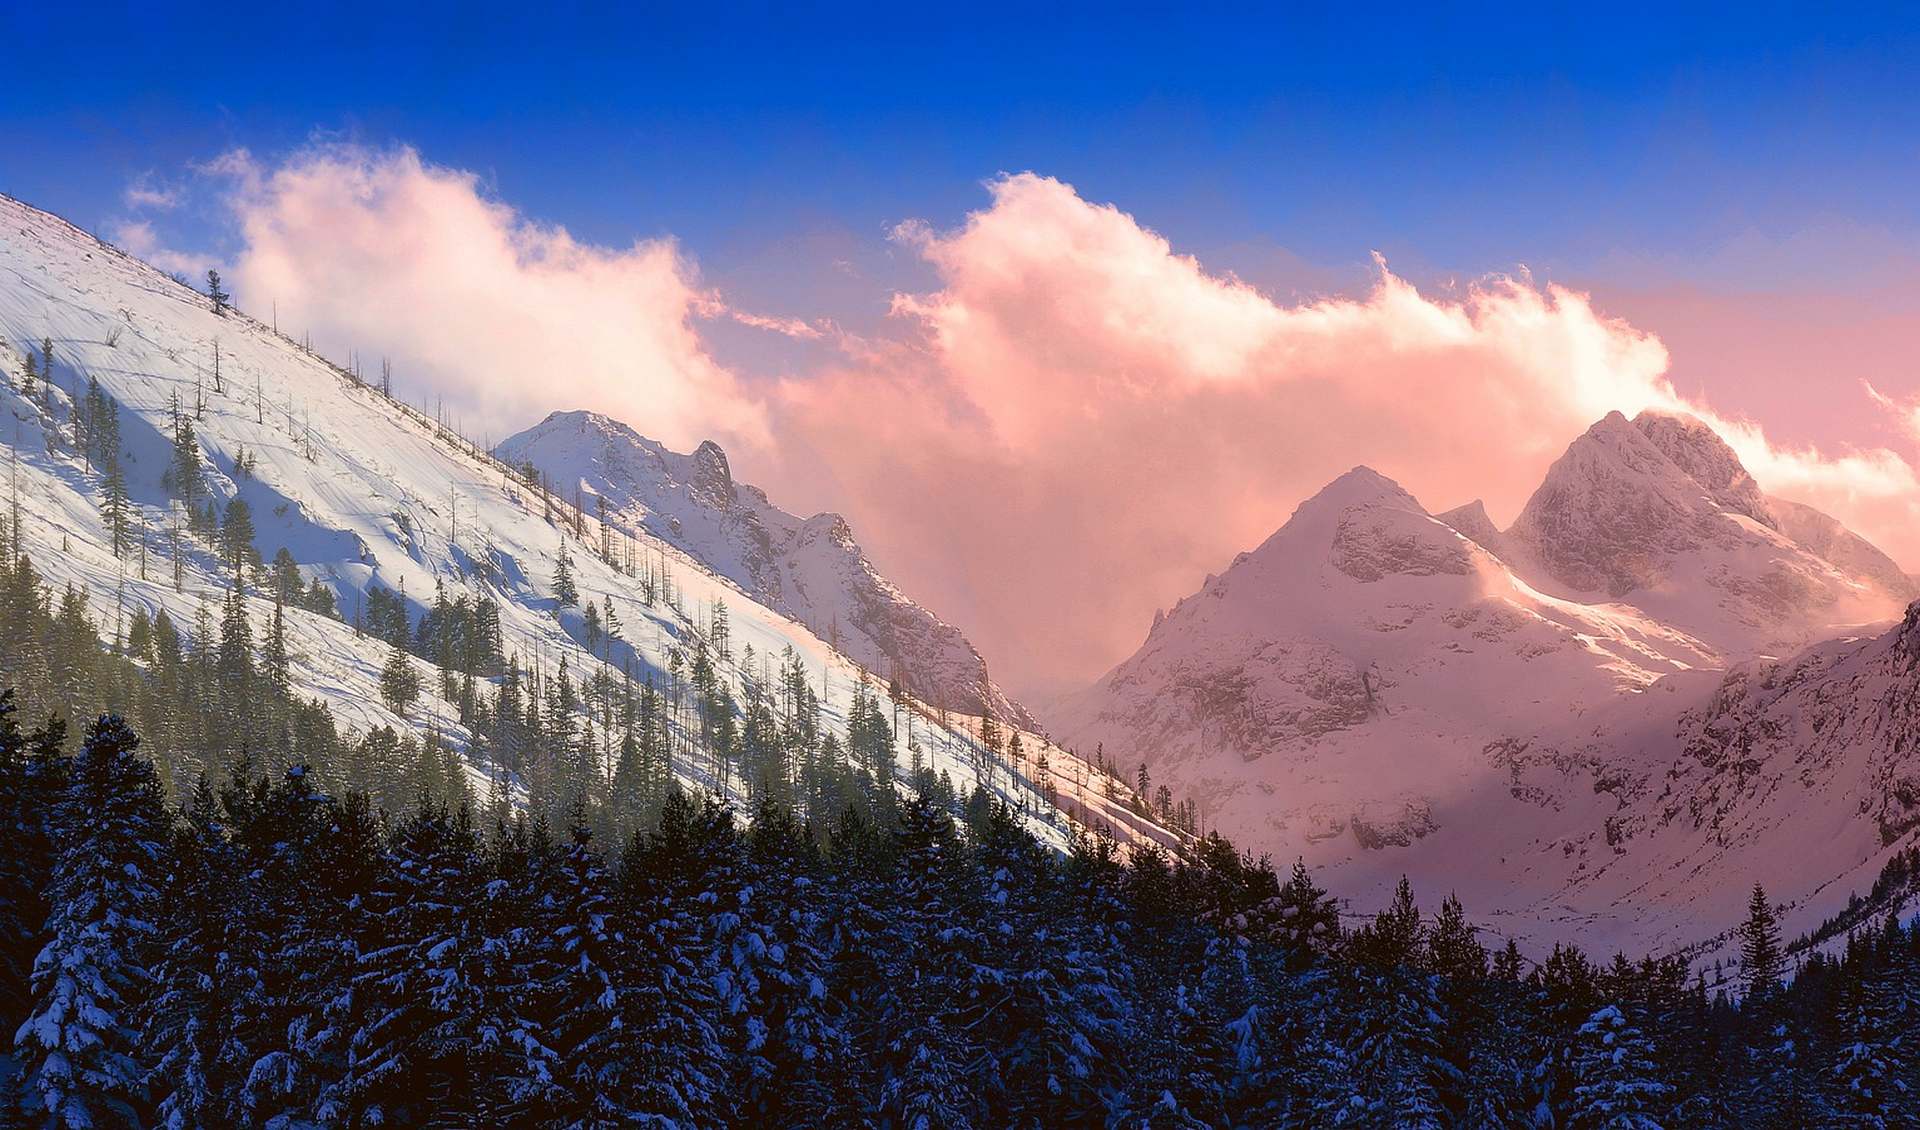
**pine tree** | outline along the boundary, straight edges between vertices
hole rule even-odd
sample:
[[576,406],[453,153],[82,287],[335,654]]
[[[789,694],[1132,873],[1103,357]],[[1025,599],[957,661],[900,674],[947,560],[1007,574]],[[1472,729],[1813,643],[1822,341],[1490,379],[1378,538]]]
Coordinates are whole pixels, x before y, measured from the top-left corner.
[[120,461],[116,456],[108,460],[103,505],[103,517],[110,534],[112,551],[116,557],[123,556],[127,545],[130,504],[127,493],[127,485]]
[[1567,1122],[1568,1130],[1662,1130],[1656,1114],[1672,1088],[1658,1077],[1650,1044],[1618,1006],[1608,1005],[1595,1012],[1579,1030],[1573,1064],[1576,1081]]
[[1779,991],[1783,962],[1777,921],[1763,888],[1756,882],[1751,895],[1748,918],[1740,930],[1742,974],[1749,998],[1764,999]]
[[15,722],[15,691],[0,689],[0,831],[8,847],[0,853],[0,1038],[9,1039],[29,1013],[32,967],[44,940],[42,933],[47,915],[46,897],[57,851],[53,838],[57,809],[68,780],[68,760],[62,751],[66,731],[57,721],[35,734],[22,734]]
[[382,670],[380,682],[383,699],[394,712],[405,716],[419,696],[421,689],[419,678],[407,653],[396,646],[390,648],[389,656]]
[[564,538],[562,539],[556,564],[553,586],[555,598],[561,606],[570,606],[579,604],[579,594],[572,573],[571,561]]
[[201,453],[191,417],[180,411],[176,403],[172,411],[173,429],[173,444],[169,463],[163,474],[163,485],[185,504],[190,513],[196,513],[198,499],[207,492],[201,462]]
[[1338,906],[1325,890],[1315,884],[1302,859],[1297,859],[1288,881],[1279,893],[1275,933],[1293,969],[1302,970],[1329,955],[1340,940]]
[[121,718],[103,714],[89,727],[56,816],[55,841],[59,849],[49,888],[48,940],[34,966],[32,1012],[15,1037],[16,1054],[23,1064],[27,1110],[49,1126],[88,1127],[143,1122],[147,1096],[137,1054],[136,1020],[150,986],[149,960],[159,879],[164,866],[165,813],[151,764],[137,757],[138,739]]
[[1920,1117],[1920,1082],[1913,1074],[1920,1052],[1913,1046],[1920,1016],[1920,1000],[1907,1000],[1901,984],[1903,965],[1913,958],[1901,952],[1907,941],[1895,915],[1890,915],[1878,943],[1850,944],[1838,1003],[1839,1047],[1832,1072],[1839,1111],[1848,1125],[1879,1130],[1914,1124]]
[[239,850],[230,840],[206,777],[201,777],[183,826],[174,837],[172,873],[164,895],[154,1000],[147,1017],[142,1042],[153,1060],[150,1082],[160,1124],[180,1128],[237,1126],[246,1119],[240,1090],[255,1058],[244,1042],[241,1017],[260,990],[259,966],[265,949]]
[[230,296],[223,288],[221,276],[217,270],[209,269],[206,274],[207,293],[210,301],[212,311],[217,315],[224,315],[229,304]]
[[254,544],[255,530],[249,506],[244,499],[236,496],[228,502],[220,529],[220,539],[222,555],[233,570],[236,585],[244,585],[246,568],[250,564],[258,566],[259,556]]
[[[701,805],[676,788],[667,796],[658,825],[651,833],[636,837],[623,857],[618,896],[637,932],[620,1006],[651,1037],[630,1033],[623,1039],[639,1039],[647,1051],[634,1062],[619,1065],[629,1076],[623,1093],[640,1121],[683,1122],[696,1125],[721,1124],[724,1053],[713,1019],[720,1013],[718,969],[703,919],[724,908],[724,892],[711,889],[705,860],[732,835],[730,815],[716,804]],[[714,857],[723,864],[728,853],[721,849]],[[728,879],[733,873],[723,867],[718,877]]]
[[347,1106],[363,1124],[419,1124],[428,1118],[489,1123],[488,1087],[505,1077],[512,1052],[527,1029],[505,990],[512,980],[506,938],[511,924],[499,921],[480,867],[466,812],[450,813],[425,799],[392,839],[387,866],[370,893],[354,984],[361,997],[359,1024],[351,1035],[343,1091]]

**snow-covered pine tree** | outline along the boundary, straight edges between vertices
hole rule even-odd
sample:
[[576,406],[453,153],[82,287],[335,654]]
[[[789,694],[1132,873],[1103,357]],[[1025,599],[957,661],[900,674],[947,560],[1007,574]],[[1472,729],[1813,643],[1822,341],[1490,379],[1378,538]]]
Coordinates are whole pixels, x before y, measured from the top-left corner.
[[212,789],[204,776],[197,783],[182,824],[174,832],[169,880],[164,888],[154,994],[146,1016],[142,1042],[153,1061],[147,1084],[156,1104],[156,1121],[169,1130],[213,1130],[246,1122],[242,1088],[255,1056],[246,1043],[242,1015],[260,1008],[260,968],[265,949],[241,852],[230,840]]
[[1573,1060],[1574,1085],[1566,1125],[1569,1130],[1662,1130],[1658,1115],[1672,1087],[1658,1077],[1650,1044],[1621,1008],[1610,1004],[1594,1012],[1577,1034],[1577,1046]]
[[15,693],[9,689],[0,692],[0,833],[8,847],[0,853],[0,1037],[10,1037],[29,1013],[33,962],[43,943],[47,889],[55,854],[51,830],[68,775],[68,762],[61,751],[65,728],[58,725],[31,735],[21,733],[15,721]]
[[810,839],[787,807],[763,801],[733,863],[742,879],[730,912],[713,917],[722,1005],[730,1025],[736,1118],[765,1125],[819,1125],[829,1122],[855,1098],[841,1084],[847,1049],[843,1018],[828,999],[824,920],[818,900],[818,859]]
[[484,879],[466,811],[451,813],[424,797],[411,817],[396,832],[389,847],[387,865],[371,892],[354,983],[363,1000],[360,1026],[351,1035],[344,1090],[353,1117],[367,1123],[420,1123],[428,1117],[486,1119],[477,1082],[495,1077],[516,1022],[503,1001],[507,954],[485,904]]
[[48,889],[47,941],[34,964],[31,1013],[15,1034],[15,1053],[23,1065],[26,1111],[50,1127],[91,1127],[143,1123],[148,1105],[134,1025],[149,988],[153,918],[164,861],[167,816],[151,763],[137,756],[138,739],[120,717],[102,714],[89,726],[53,821],[53,841],[57,851]]
[[[634,840],[622,860],[617,899],[632,930],[622,981],[628,988],[618,1001],[640,1049],[637,1060],[617,1065],[626,1079],[626,1102],[646,1120],[669,1120],[690,1125],[721,1123],[726,1052],[710,1018],[720,1016],[715,958],[700,921],[723,897],[699,878],[706,871],[699,858],[732,832],[730,815],[716,802],[700,803],[676,788],[666,797],[658,827]],[[600,1052],[603,1063],[613,1049]]]
[[1876,1130],[1915,1124],[1920,1118],[1920,1081],[1914,1078],[1915,1053],[1912,1046],[1920,1030],[1920,1016],[1904,1007],[1899,980],[1901,951],[1906,940],[1895,915],[1889,915],[1889,927],[1876,939],[1860,944],[1851,938],[1839,1004],[1840,1033],[1833,1075],[1837,1112],[1847,1125]]
[[285,835],[286,850],[252,851],[261,880],[270,888],[265,907],[281,945],[272,951],[265,972],[264,1010],[254,1026],[267,1035],[244,1088],[251,1122],[271,1128],[344,1121],[348,1110],[347,1079],[352,1037],[364,1020],[368,996],[355,985],[360,941],[371,934],[365,923],[373,890],[385,867],[381,849],[382,817],[372,810],[366,793],[350,793],[336,802],[316,796],[305,772],[290,773],[260,827],[264,833]]
[[1437,1128],[1442,1124],[1441,1083],[1451,1082],[1448,1063],[1441,1055],[1439,1041],[1445,1024],[1432,975],[1425,968],[1424,940],[1426,931],[1408,881],[1403,877],[1391,904],[1354,935],[1350,945],[1359,980],[1359,1014],[1352,1033],[1351,1063],[1359,1101],[1343,1124],[1372,1127]]
[[1049,852],[1028,833],[1008,804],[996,802],[974,846],[976,869],[987,878],[984,918],[979,922],[991,969],[1008,971],[1005,977],[989,983],[986,1000],[993,1017],[980,1030],[996,1069],[998,1090],[990,1093],[993,1106],[1017,1125],[1058,1126],[1106,1120],[1106,1101],[1125,1081],[1116,1069],[1125,1031],[1125,965],[1110,934],[1080,916],[1060,912],[1067,894]]
[[890,983],[863,1039],[861,1053],[872,1055],[881,1066],[880,1092],[875,1099],[881,1121],[904,1126],[966,1126],[980,1122],[982,1091],[975,1073],[983,1064],[973,1029],[985,1019],[983,992],[1001,973],[983,963],[983,941],[978,931],[982,908],[950,817],[920,797],[904,803],[893,844],[898,867],[891,894],[891,937],[879,942],[884,948],[880,974]]
[[563,537],[556,562],[553,586],[554,596],[561,606],[570,606],[579,604],[579,593],[573,576],[571,559],[567,549],[566,541]]

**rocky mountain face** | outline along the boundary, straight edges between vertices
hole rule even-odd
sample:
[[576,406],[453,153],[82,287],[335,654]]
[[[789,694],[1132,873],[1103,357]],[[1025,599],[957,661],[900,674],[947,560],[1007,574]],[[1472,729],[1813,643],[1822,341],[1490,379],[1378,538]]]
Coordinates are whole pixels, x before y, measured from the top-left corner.
[[[1614,412],[1576,440],[1552,467],[1511,528],[1501,534],[1505,556],[1520,576],[1546,591],[1585,602],[1618,601],[1707,643],[1725,664],[1754,654],[1785,654],[1808,645],[1840,626],[1870,623],[1893,617],[1910,593],[1883,555],[1812,508],[1768,499],[1725,443],[1699,420],[1647,412],[1631,422]],[[1779,515],[1785,509],[1795,530],[1815,536],[1818,547],[1797,541]],[[1835,552],[1841,562],[1822,556],[1821,548]]]
[[873,567],[840,514],[823,513],[802,519],[775,506],[761,488],[734,480],[724,450],[709,440],[690,454],[676,453],[619,421],[588,411],[558,412],[497,446],[496,455],[516,465],[531,463],[568,494],[578,485],[592,510],[604,499],[609,522],[668,541],[735,583],[752,599],[795,619],[872,671],[896,674],[908,688],[927,701],[974,715],[988,708],[999,718],[1031,729],[1033,718],[990,680],[985,661],[961,632],[910,598]]
[[[1912,583],[1886,556],[1818,510],[1766,496],[1724,442],[1696,420],[1661,414],[1611,415],[1570,444],[1512,526],[1501,531],[1477,502],[1434,516],[1390,479],[1357,467],[1302,504],[1274,536],[1157,619],[1143,647],[1091,688],[1065,701],[1051,721],[1067,745],[1095,746],[1200,799],[1213,824],[1252,848],[1335,868],[1342,890],[1383,890],[1403,873],[1464,896],[1516,933],[1542,939],[1600,934],[1636,944],[1680,943],[1700,919],[1675,909],[1713,904],[1704,875],[1746,886],[1725,867],[1768,862],[1770,806],[1751,795],[1790,796],[1756,776],[1746,754],[1777,736],[1781,780],[1818,774],[1786,757],[1795,730],[1767,712],[1752,688],[1790,677],[1809,689],[1780,709],[1829,733],[1834,710],[1878,719],[1893,708],[1865,705],[1883,683],[1830,680],[1819,648],[1786,666],[1771,658],[1900,617]],[[1873,862],[1869,845],[1911,834],[1912,779],[1864,752],[1856,762],[1832,755],[1836,821],[1864,834],[1845,840],[1854,856],[1785,876],[1805,892]],[[1731,810],[1700,821],[1723,798],[1766,845],[1750,858],[1728,848]],[[1859,721],[1848,750],[1883,745],[1888,730]]]

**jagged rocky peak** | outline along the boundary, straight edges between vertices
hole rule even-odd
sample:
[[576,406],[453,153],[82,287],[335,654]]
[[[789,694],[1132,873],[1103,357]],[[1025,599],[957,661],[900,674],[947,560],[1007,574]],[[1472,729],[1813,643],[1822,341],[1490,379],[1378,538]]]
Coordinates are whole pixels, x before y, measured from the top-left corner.
[[[1578,592],[1604,592],[1615,598],[1659,582],[1666,558],[1695,546],[1703,535],[1701,523],[1712,518],[1717,508],[1697,482],[1641,429],[1617,412],[1611,412],[1570,445],[1549,471],[1506,536],[1524,546],[1534,562],[1556,581]],[[1670,443],[1680,438],[1656,427]]]
[[1483,501],[1476,499],[1468,503],[1434,516],[1438,520],[1497,556],[1502,554],[1503,536],[1486,511]]
[[734,485],[726,453],[717,443],[710,439],[702,442],[691,455],[694,472],[692,487],[709,504],[722,507],[730,505],[734,499]]
[[822,539],[839,547],[857,549],[857,543],[850,525],[841,514],[830,512],[820,512],[802,522],[796,541],[807,542]]
[[1635,417],[1633,424],[1647,439],[1706,492],[1725,511],[1743,514],[1771,528],[1778,526],[1764,493],[1728,444],[1706,423],[1689,415],[1646,410]]

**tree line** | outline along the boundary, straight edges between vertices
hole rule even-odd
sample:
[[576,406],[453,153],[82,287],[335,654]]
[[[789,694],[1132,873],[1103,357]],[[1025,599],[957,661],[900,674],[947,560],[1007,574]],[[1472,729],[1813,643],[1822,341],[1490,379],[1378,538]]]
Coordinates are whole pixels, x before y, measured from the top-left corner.
[[1920,933],[1890,917],[1787,976],[1770,905],[1760,891],[1743,931],[1742,995],[1710,990],[1677,959],[1597,962],[1566,946],[1531,966],[1511,943],[1490,951],[1455,898],[1429,916],[1404,882],[1391,906],[1351,930],[1303,866],[1286,877],[1210,835],[1185,859],[1083,835],[1064,856],[1039,845],[1005,803],[985,798],[956,821],[943,806],[903,794],[889,828],[849,805],[818,829],[767,797],[744,825],[725,804],[671,788],[654,823],[607,844],[586,825],[420,800],[391,810],[299,763],[270,774],[243,760],[219,780],[202,775],[171,805],[134,731],[117,715],[98,716],[72,754],[60,720],[22,732],[11,692],[0,698],[0,823],[12,849],[0,861],[0,1011],[14,1048],[0,1107],[27,1125],[413,1125],[1332,1126],[1913,1126],[1914,1041],[1920,1038]]

